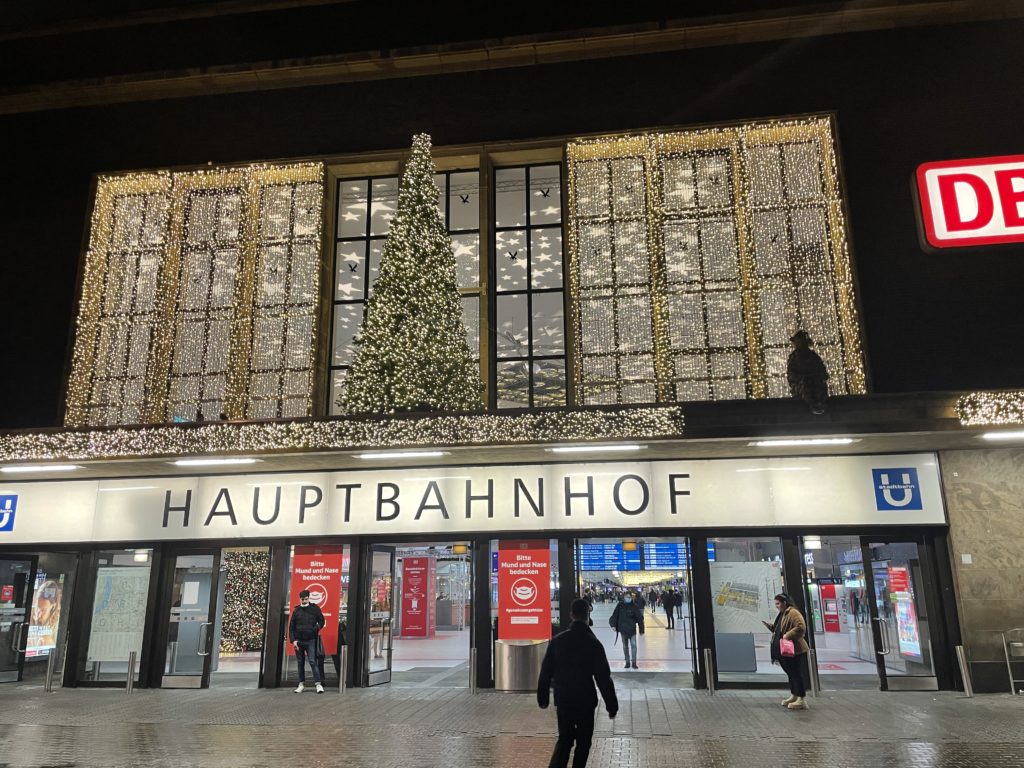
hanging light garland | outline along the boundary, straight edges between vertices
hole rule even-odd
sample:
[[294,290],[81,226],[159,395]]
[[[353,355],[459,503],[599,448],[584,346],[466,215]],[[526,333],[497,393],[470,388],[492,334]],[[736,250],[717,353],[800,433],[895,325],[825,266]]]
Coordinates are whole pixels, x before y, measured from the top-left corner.
[[1024,425],[1024,391],[1013,391],[1009,392],[973,392],[959,398],[955,408],[962,426]]
[[433,446],[515,445],[605,440],[668,439],[683,436],[683,411],[675,406],[538,411],[519,414],[475,414],[377,419],[350,418],[263,423],[223,423],[0,434],[0,462],[63,460],[83,461],[168,456],[255,454],[263,452],[290,452]]

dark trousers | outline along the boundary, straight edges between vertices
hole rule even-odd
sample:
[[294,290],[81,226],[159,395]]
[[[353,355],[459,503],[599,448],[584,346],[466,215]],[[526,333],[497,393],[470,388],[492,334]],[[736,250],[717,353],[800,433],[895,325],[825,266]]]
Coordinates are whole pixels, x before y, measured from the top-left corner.
[[575,744],[572,764],[573,768],[585,768],[589,754],[595,725],[595,708],[580,708],[557,707],[558,739],[548,768],[566,768],[569,764],[570,752]]
[[298,680],[301,684],[305,682],[305,668],[307,656],[313,672],[314,681],[318,683],[322,682],[322,675],[320,666],[317,662],[316,649],[317,651],[317,641],[314,637],[313,639],[305,641],[300,640],[296,650],[296,656],[298,664]]
[[791,694],[802,698],[806,696],[806,690],[803,676],[804,656],[802,653],[792,657],[782,657],[780,661],[780,665],[787,675],[789,682]]
[[670,629],[674,629],[675,625],[675,614],[674,607],[670,606],[666,608],[667,622],[667,627]]

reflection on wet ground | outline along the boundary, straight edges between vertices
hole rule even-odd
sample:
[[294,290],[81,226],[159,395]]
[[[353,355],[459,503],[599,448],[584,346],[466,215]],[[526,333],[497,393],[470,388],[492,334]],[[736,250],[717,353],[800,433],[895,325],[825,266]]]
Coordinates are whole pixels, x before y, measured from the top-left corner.
[[[554,742],[555,713],[538,709],[532,696],[442,688],[383,688],[297,695],[288,690],[137,691],[66,689],[47,695],[35,686],[0,687],[0,767],[140,766],[224,768],[239,766],[278,768],[282,765],[405,768],[419,766],[514,768],[546,765]],[[589,765],[599,768],[624,767],[771,768],[880,768],[888,765],[926,768],[1024,768],[1024,698],[995,695],[966,699],[951,693],[834,693],[812,700],[809,712],[784,711],[777,691],[724,691],[712,697],[696,691],[631,688],[621,690],[621,713],[614,722],[600,713]]]

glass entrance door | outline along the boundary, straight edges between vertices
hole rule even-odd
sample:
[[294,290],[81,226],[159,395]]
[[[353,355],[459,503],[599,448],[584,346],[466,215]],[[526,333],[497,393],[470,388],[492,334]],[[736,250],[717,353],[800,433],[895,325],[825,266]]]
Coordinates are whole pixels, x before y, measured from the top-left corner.
[[166,633],[167,639],[162,684],[163,688],[205,688],[209,685],[211,653],[214,635],[214,602],[217,592],[220,554],[218,550],[178,554],[174,559],[170,593],[170,604]]
[[36,557],[0,557],[0,682],[16,682],[21,680],[23,671],[30,624],[29,608],[32,604],[32,589],[36,564]]
[[904,690],[937,690],[931,646],[923,576],[917,544],[913,542],[874,543],[872,537],[808,535],[801,540],[808,611],[808,622],[820,681],[823,689]]
[[369,550],[369,576],[367,580],[366,619],[363,625],[367,627],[366,644],[364,651],[364,685],[370,686],[391,682],[392,657],[393,591],[396,557],[395,548],[376,545]]
[[873,542],[864,538],[865,563],[870,559],[871,616],[881,690],[938,690],[930,639],[930,617],[925,598],[925,581],[916,542]]

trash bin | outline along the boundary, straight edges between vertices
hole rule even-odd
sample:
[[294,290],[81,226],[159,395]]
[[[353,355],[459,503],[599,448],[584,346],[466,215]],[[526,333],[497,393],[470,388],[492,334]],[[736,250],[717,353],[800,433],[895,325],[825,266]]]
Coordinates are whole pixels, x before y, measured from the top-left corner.
[[495,674],[495,689],[499,691],[512,692],[535,692],[543,659],[549,644],[548,640],[499,640],[495,640],[495,654],[494,658]]

